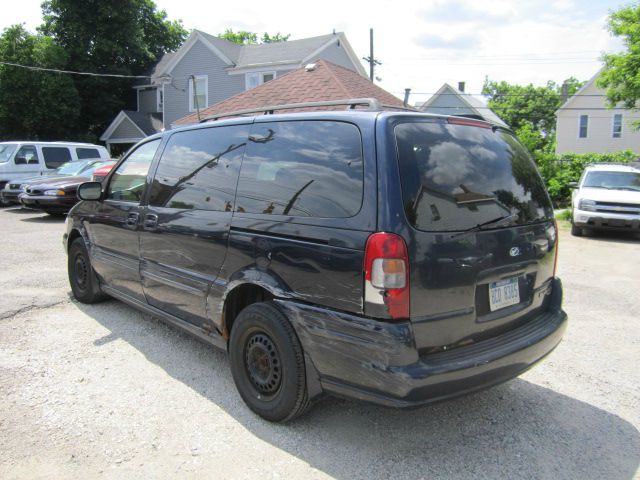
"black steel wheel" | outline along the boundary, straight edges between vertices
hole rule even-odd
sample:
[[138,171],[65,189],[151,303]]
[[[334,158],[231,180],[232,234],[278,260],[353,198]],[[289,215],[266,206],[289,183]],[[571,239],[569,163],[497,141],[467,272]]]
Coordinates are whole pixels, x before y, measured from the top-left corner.
[[263,302],[250,305],[242,310],[234,322],[229,343],[229,351],[232,374],[237,388],[241,396],[250,409],[267,420],[277,422],[285,422],[302,414],[309,406],[303,350],[293,328],[286,317],[273,302]]
[[98,279],[91,265],[90,259],[84,242],[82,238],[77,238],[72,243],[68,251],[68,275],[69,281],[74,297],[79,301],[83,303],[95,303],[103,300],[107,298],[100,288]]

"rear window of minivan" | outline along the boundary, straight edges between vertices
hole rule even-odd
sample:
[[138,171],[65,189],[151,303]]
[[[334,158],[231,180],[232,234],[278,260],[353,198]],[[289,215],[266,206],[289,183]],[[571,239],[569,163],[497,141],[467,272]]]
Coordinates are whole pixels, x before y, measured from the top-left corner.
[[363,195],[363,158],[360,132],[355,125],[336,121],[291,121],[255,124],[248,141],[241,169],[236,200],[236,211],[249,213],[286,215],[306,217],[342,218],[353,216],[360,211]]
[[432,122],[408,122],[397,125],[394,129],[401,180],[404,207],[407,218],[416,229],[427,231],[454,231],[465,230],[496,219],[513,215],[512,224],[525,224],[552,218],[552,207],[544,185],[531,158],[525,149],[511,133],[501,129]]

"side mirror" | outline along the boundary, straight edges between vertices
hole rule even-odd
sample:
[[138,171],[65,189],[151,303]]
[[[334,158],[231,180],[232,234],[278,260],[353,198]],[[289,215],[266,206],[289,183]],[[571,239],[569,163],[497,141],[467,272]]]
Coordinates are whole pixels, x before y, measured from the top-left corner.
[[82,200],[93,201],[100,200],[102,196],[102,184],[99,182],[86,182],[79,185],[77,195]]
[[571,189],[577,189],[578,187],[578,182],[570,182],[566,185]]
[[16,165],[27,164],[27,160],[26,157],[22,156],[17,156],[16,158],[15,156],[14,162]]

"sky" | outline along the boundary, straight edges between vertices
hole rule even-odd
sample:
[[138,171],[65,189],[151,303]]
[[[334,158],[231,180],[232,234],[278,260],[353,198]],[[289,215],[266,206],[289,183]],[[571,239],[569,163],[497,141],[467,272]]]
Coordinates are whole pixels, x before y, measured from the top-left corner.
[[[402,1],[374,0],[367,1],[325,0],[314,2],[284,0],[225,2],[206,0],[154,0],[159,8],[166,10],[169,19],[181,19],[186,29],[197,29],[216,35],[227,29],[274,33],[290,34],[292,40],[342,31],[359,57],[369,56],[369,29],[374,28],[374,57],[382,63],[376,70],[377,84],[402,99],[405,88],[412,88],[410,103],[427,100],[446,81],[455,87],[459,81],[465,81],[467,93],[480,93],[485,78],[519,84],[545,85],[548,79],[560,83],[571,75],[583,81],[591,78],[601,66],[599,59],[602,53],[620,51],[624,47],[619,39],[612,37],[606,28],[607,13],[629,3],[615,0],[490,0],[406,0]],[[0,18],[0,30],[15,23],[23,23],[32,31],[41,21],[40,0],[21,0],[4,9]]]

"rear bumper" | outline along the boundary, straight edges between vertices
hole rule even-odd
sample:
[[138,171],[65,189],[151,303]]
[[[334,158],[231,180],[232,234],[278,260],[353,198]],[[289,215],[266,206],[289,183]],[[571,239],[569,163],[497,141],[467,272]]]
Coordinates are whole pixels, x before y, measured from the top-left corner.
[[293,323],[305,351],[315,367],[323,391],[393,407],[412,407],[464,394],[506,381],[524,372],[552,351],[560,342],[567,325],[567,315],[561,310],[562,288],[560,280],[555,278],[548,309],[522,326],[496,337],[464,347],[420,357],[413,345],[413,337],[410,322],[392,324],[333,312],[285,301],[278,302]]

